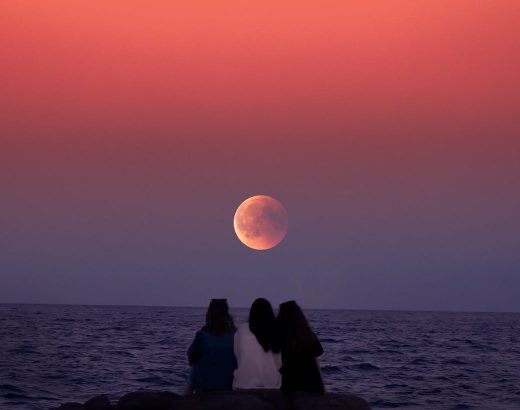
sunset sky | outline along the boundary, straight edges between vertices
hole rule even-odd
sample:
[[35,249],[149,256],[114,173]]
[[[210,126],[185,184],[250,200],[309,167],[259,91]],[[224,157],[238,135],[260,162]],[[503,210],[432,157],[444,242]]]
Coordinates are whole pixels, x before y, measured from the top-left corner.
[[[155,1],[4,1],[0,8],[0,302],[92,304],[205,305],[210,297],[227,297],[233,306],[247,306],[257,297],[266,297],[276,304],[291,298],[310,308],[401,309],[520,311],[520,4],[519,0],[459,1]],[[233,214],[241,201],[254,194],[269,194],[283,203],[289,216],[289,233],[282,243],[270,251],[253,251],[240,243],[233,230]]]

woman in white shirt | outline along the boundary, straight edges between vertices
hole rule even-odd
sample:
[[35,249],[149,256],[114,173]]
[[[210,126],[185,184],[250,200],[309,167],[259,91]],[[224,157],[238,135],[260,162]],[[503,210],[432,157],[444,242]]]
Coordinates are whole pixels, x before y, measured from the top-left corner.
[[251,307],[248,322],[239,326],[234,337],[234,351],[238,366],[234,372],[233,389],[256,389],[260,388],[271,389],[278,389],[281,385],[281,375],[279,371],[282,364],[279,344],[276,332],[276,325],[274,313],[270,303],[266,299],[260,298],[255,300]]

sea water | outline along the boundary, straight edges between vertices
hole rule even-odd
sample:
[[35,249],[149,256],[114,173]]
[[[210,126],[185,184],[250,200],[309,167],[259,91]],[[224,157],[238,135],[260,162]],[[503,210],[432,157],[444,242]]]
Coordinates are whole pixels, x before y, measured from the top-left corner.
[[[325,350],[319,360],[327,391],[360,395],[370,402],[373,409],[393,408],[418,409],[520,409],[520,313],[473,313],[319,310],[306,310],[307,315]],[[186,353],[195,333],[204,322],[205,308],[107,306],[34,305],[0,304],[0,409],[25,409],[44,410],[66,401],[84,401],[95,395],[106,393],[114,401],[125,393],[139,389],[169,390],[178,393],[183,393],[189,369]],[[237,325],[247,318],[247,309],[231,309]]]

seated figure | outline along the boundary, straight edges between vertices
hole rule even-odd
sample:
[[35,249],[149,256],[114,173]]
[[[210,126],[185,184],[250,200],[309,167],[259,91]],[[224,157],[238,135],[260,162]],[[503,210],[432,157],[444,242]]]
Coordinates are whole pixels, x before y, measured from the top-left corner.
[[237,366],[233,348],[233,340],[236,329],[232,317],[229,313],[229,308],[226,299],[212,299],[207,311],[205,326],[197,332],[195,338],[188,351],[188,361],[191,366],[190,381],[187,391],[189,393],[193,392],[198,393],[206,391],[227,390],[232,390],[233,373]]
[[274,313],[270,303],[266,299],[260,298],[255,300],[251,307],[248,322],[240,325],[234,337],[234,350],[238,365],[234,372],[233,389],[281,388],[281,375],[279,371],[282,364],[279,344],[276,332],[276,325]]

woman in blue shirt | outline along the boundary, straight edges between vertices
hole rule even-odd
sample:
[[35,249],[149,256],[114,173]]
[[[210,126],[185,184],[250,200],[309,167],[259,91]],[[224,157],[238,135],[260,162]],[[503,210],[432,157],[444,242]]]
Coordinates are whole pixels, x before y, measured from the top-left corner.
[[233,346],[234,334],[236,330],[226,299],[211,299],[206,316],[206,325],[196,333],[195,338],[188,351],[188,361],[192,367],[190,375],[190,390],[196,393],[207,391],[232,390],[233,373],[237,366],[237,362],[234,353]]

